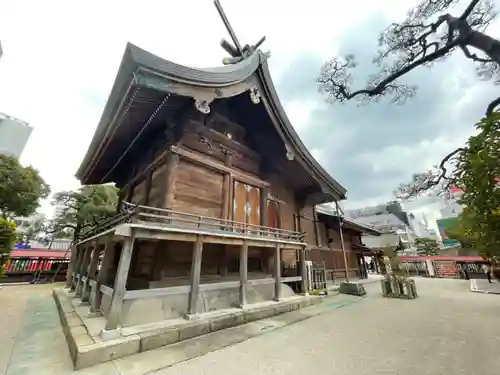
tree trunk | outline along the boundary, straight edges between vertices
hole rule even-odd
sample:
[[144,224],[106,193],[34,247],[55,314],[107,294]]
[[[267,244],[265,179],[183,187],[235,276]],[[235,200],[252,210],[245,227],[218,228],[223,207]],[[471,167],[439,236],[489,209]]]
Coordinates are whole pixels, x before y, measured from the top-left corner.
[[496,62],[500,64],[500,41],[489,36],[481,32],[477,31],[471,31],[466,39],[464,44],[475,48],[480,50],[486,54],[489,58]]

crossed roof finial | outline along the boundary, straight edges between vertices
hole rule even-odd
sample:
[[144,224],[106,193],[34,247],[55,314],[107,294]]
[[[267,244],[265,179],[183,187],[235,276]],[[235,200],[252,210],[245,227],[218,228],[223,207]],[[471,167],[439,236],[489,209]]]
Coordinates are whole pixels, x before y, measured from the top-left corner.
[[236,35],[228,20],[222,7],[219,0],[214,0],[214,3],[221,18],[234,44],[232,44],[223,38],[220,43],[221,47],[232,57],[227,57],[222,60],[225,65],[233,64],[237,63],[241,61],[258,49],[263,43],[267,37],[263,36],[255,45],[246,45],[242,47],[238,40]]

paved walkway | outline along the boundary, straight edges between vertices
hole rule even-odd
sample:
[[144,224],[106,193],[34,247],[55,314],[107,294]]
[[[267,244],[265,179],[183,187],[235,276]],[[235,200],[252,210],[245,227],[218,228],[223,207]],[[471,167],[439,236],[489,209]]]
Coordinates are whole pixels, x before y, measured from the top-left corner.
[[450,375],[469,374],[496,375],[500,366],[500,327],[498,323],[500,314],[500,298],[494,295],[471,293],[467,281],[418,279],[417,286],[420,296],[417,300],[395,300],[381,298],[377,284],[367,286],[369,297],[358,303],[332,311],[285,328],[206,355],[157,372],[156,375],[192,375],[216,374],[247,375],[310,374],[361,375],[386,374],[409,375]]
[[[50,286],[27,286],[5,287],[0,292],[1,337],[12,337],[2,343],[0,375],[66,375],[75,374],[116,375],[148,374],[165,375],[214,374],[218,373],[235,375],[258,374],[334,374],[338,375],[409,374],[441,375],[473,374],[490,375],[497,374],[500,363],[498,352],[500,345],[500,327],[497,320],[500,315],[500,296],[490,294],[470,293],[468,281],[418,279],[417,284],[420,298],[413,301],[385,299],[381,297],[378,283],[366,286],[369,296],[363,299],[349,296],[334,297],[326,306],[322,314],[289,326],[274,330],[245,341],[237,327],[226,333],[221,332],[172,348],[143,353],[121,360],[74,372],[50,293]],[[199,357],[156,371],[143,372],[139,369],[153,368],[150,363],[169,362],[164,358],[179,356],[186,359],[199,355]],[[223,348],[231,340],[239,343]],[[10,317],[4,320],[6,306]]]
[[493,278],[491,283],[489,283],[487,279],[471,279],[470,282],[470,287],[471,291],[476,292],[485,293],[500,294],[500,283],[496,280]]

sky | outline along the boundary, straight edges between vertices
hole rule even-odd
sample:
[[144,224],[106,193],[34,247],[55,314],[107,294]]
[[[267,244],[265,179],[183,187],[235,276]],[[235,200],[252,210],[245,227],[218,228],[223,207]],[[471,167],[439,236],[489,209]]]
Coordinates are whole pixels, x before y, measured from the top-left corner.
[[[403,20],[407,10],[416,0],[358,0],[354,3],[326,0],[304,1],[220,0],[242,44],[254,43],[264,35],[268,38],[261,49],[271,51],[270,70],[280,98],[292,123],[306,145],[318,160],[348,191],[347,209],[382,203],[395,197],[392,193],[399,183],[407,181],[413,172],[425,170],[438,162],[447,153],[463,143],[473,131],[473,125],[482,115],[496,88],[476,78],[473,65],[460,54],[431,68],[416,71],[406,78],[420,87],[416,96],[404,105],[395,105],[384,101],[360,107],[357,103],[327,104],[318,91],[315,80],[325,60],[336,55],[355,54],[359,62],[356,84],[363,85],[362,78],[370,71],[379,33],[393,21]],[[89,145],[117,72],[127,40],[163,58],[188,66],[203,67],[220,65],[225,53],[219,46],[220,39],[228,36],[211,0],[116,1],[1,0],[0,5],[0,33],[4,54],[0,62],[0,111],[27,121],[35,128],[20,161],[24,164],[31,164],[39,170],[54,192],[77,188],[79,184],[74,175]],[[432,221],[436,216],[437,206],[424,199],[414,203],[410,208],[427,213]],[[52,214],[48,202],[42,205],[42,211]],[[498,29],[494,24],[489,31],[493,33]]]

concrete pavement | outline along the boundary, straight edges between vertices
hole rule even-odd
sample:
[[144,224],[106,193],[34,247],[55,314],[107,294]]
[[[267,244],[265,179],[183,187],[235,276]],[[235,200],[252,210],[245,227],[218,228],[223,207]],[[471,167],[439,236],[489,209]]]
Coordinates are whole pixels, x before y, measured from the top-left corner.
[[[333,297],[318,310],[313,307],[208,335],[203,337],[74,372],[52,298],[42,289],[25,291],[25,301],[19,304],[17,311],[24,310],[9,356],[7,370],[0,373],[11,375],[58,375],[81,374],[112,375],[140,375],[145,374],[168,375],[211,374],[218,373],[236,375],[257,374],[307,374],[311,373],[360,375],[377,373],[405,375],[418,373],[428,375],[471,374],[494,375],[500,367],[500,358],[497,353],[500,342],[500,329],[497,322],[500,311],[500,296],[470,293],[468,281],[417,279],[417,286],[420,297],[416,300],[395,300],[381,298],[379,283],[367,285],[368,297],[362,299],[350,296]],[[0,295],[0,314],[4,317],[3,310],[7,296],[4,288]],[[39,285],[12,288],[47,288]],[[11,334],[16,327],[9,327]],[[11,292],[19,295],[19,289]]]
[[491,294],[500,294],[500,283],[492,277],[492,281],[490,284],[487,279],[471,279],[470,282],[470,290],[474,292],[486,293]]
[[500,310],[500,297],[493,295],[470,293],[467,281],[443,279],[417,279],[419,298],[415,300],[395,300],[382,298],[377,283],[366,286],[369,296],[361,302],[317,316],[266,335],[259,336],[241,343],[153,373],[157,375],[201,375],[214,373],[237,375],[311,374],[360,375],[386,374],[409,375],[419,374],[432,375],[469,374],[496,375],[500,366],[498,351],[500,344],[500,328],[498,321]]

